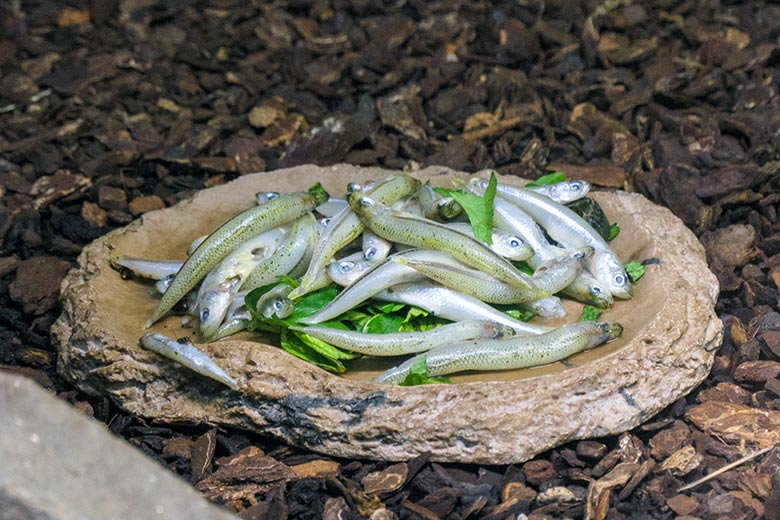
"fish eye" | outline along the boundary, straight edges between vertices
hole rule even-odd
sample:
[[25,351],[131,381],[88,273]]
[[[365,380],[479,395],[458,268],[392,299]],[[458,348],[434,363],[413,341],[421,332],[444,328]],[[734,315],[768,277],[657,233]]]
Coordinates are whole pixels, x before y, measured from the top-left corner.
[[591,289],[591,293],[595,295],[601,294],[602,291],[600,287],[596,286],[592,286]]
[[585,258],[585,253],[581,251],[579,251],[574,254],[574,258],[581,260],[584,258]]
[[347,187],[347,192],[352,193],[354,192],[358,192],[362,190],[362,186],[358,183],[354,182],[350,182]]
[[202,310],[200,314],[200,319],[201,321],[205,321],[208,320],[210,313],[209,308]]
[[343,261],[339,263],[338,267],[339,271],[343,273],[347,273],[354,269],[355,263],[351,261]]
[[575,182],[577,181],[573,182],[572,181],[571,186],[572,190],[576,191],[580,191],[582,188],[582,184],[579,182]]
[[331,217],[326,217],[321,220],[323,226],[327,227],[330,223],[331,223],[332,219]]
[[360,205],[365,206],[370,206],[374,204],[374,202],[372,199],[365,197],[364,197],[359,200]]
[[373,247],[369,247],[364,253],[364,257],[366,260],[370,260],[377,255],[377,248]]
[[623,285],[625,282],[625,278],[620,274],[616,274],[613,280],[614,281],[616,285]]
[[277,311],[281,310],[282,306],[283,303],[281,299],[277,299],[273,302],[272,306],[275,311]]
[[520,247],[521,243],[518,239],[515,238],[511,238],[509,242],[510,247],[515,248]]

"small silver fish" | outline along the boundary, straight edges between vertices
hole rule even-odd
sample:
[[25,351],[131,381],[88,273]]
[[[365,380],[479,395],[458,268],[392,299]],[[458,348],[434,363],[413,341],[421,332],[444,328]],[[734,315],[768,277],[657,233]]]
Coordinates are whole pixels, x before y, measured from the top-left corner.
[[441,345],[479,338],[492,338],[509,337],[514,335],[514,329],[499,324],[495,322],[480,320],[468,320],[445,325],[421,332],[403,332],[380,334],[365,333],[320,326],[294,326],[289,328],[303,332],[337,347],[367,355],[380,356],[394,356],[422,352]]
[[622,326],[616,323],[579,322],[562,326],[544,334],[532,336],[528,335],[518,336],[506,339],[492,340],[480,339],[433,348],[426,353],[413,357],[399,366],[386,371],[374,378],[375,383],[396,384],[402,381],[410,371],[411,367],[421,359],[425,359],[428,377],[432,377],[450,374],[468,370],[510,370],[547,364],[564,359],[574,354],[597,346],[617,338],[622,334]]
[[569,181],[565,181],[548,185],[526,188],[537,193],[543,195],[560,204],[566,204],[582,198],[586,196],[590,190],[591,186],[587,181],[581,180],[573,180]]
[[140,342],[143,347],[166,357],[200,374],[226,385],[233,390],[238,390],[238,383],[227,374],[207,355],[190,343],[180,343],[160,333],[147,333],[142,336]]
[[121,267],[127,269],[137,276],[153,280],[161,280],[169,276],[173,277],[176,273],[180,269],[184,262],[177,260],[160,260],[136,258],[118,254],[112,254],[109,260],[110,264],[115,267]]

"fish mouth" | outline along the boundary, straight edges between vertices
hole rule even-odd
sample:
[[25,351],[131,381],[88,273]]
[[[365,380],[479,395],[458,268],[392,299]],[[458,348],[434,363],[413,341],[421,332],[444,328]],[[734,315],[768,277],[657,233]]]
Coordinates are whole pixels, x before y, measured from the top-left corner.
[[629,284],[626,286],[616,288],[611,291],[613,297],[626,300],[633,298],[633,287]]
[[612,322],[608,323],[601,323],[599,324],[605,337],[605,342],[611,341],[620,337],[624,329],[622,325],[616,322]]

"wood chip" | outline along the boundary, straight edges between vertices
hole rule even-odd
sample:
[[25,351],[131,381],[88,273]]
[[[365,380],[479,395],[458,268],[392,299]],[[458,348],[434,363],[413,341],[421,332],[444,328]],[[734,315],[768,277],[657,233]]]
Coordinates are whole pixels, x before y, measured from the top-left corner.
[[533,460],[523,464],[523,471],[529,484],[536,486],[538,486],[555,477],[556,473],[554,468],[549,460]]
[[266,492],[282,482],[297,480],[296,474],[286,465],[265,454],[255,447],[249,446],[234,456],[220,459],[221,464],[212,474],[204,478],[195,487],[211,500],[220,500],[224,501],[248,498],[257,493]]
[[667,506],[676,514],[682,516],[688,516],[693,514],[700,506],[699,502],[695,499],[689,496],[681,494],[679,494],[669,498],[666,502]]
[[753,443],[761,447],[770,447],[780,442],[780,411],[759,409],[731,403],[709,401],[689,409],[686,415],[696,426],[710,434],[718,436],[728,442],[744,443]]
[[424,507],[411,502],[407,499],[404,499],[401,503],[402,506],[425,519],[426,520],[439,520],[440,517],[432,511]]
[[663,471],[668,471],[673,475],[679,477],[684,476],[693,471],[701,465],[703,459],[701,455],[697,453],[693,446],[686,446],[677,451],[661,463],[659,469]]
[[193,480],[196,482],[201,480],[210,469],[216,446],[216,429],[212,429],[197,438],[192,446],[191,461]]
[[372,494],[390,493],[401,488],[405,482],[408,474],[408,469],[406,463],[400,463],[389,466],[381,471],[369,473],[361,480],[365,492]]
[[746,361],[737,366],[734,372],[734,379],[739,382],[756,383],[762,383],[767,381],[780,375],[780,362],[765,360],[759,360],[755,361]]
[[297,465],[291,466],[292,471],[293,471],[299,479],[307,478],[317,478],[336,477],[338,474],[340,465],[338,462],[327,460],[316,460]]
[[586,500],[585,514],[584,518],[588,520],[603,520],[606,518],[609,506],[611,492],[613,488],[625,485],[639,468],[640,464],[628,463],[620,463],[613,470],[600,479],[591,483],[588,488]]

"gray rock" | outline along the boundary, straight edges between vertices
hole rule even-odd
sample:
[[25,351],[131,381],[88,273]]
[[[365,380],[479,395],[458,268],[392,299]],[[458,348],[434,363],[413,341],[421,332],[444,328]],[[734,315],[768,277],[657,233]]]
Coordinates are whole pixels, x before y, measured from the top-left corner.
[[[719,287],[707,267],[703,247],[676,216],[636,194],[599,192],[594,194],[609,218],[623,229],[612,244],[624,261],[658,258],[635,288],[634,300],[618,302],[601,319],[621,322],[626,330],[622,339],[548,366],[522,370],[454,376],[452,385],[409,387],[384,386],[367,381],[388,365],[370,358],[352,362],[343,377],[327,373],[272,346],[274,338],[247,333],[227,340],[201,346],[240,386],[235,392],[138,346],[143,324],[157,304],[146,284],[124,280],[107,263],[111,252],[161,258],[180,258],[192,239],[214,229],[235,212],[252,206],[256,191],[294,191],[319,180],[330,193],[344,193],[348,181],[363,182],[386,175],[386,171],[342,165],[321,168],[312,165],[244,176],[230,183],[203,191],[174,207],[148,213],[139,220],[92,243],[79,257],[79,269],[72,271],[63,283],[63,314],[53,328],[62,374],[87,393],[107,395],[124,409],[155,420],[201,422],[234,426],[272,435],[296,445],[335,456],[403,460],[431,451],[433,460],[496,464],[518,463],[564,442],[616,434],[633,428],[694,388],[709,372],[722,337],[722,325],[713,310]],[[428,168],[414,175],[445,187],[454,176],[466,176],[444,168]],[[193,336],[193,329],[182,328],[179,317],[169,317],[152,327],[173,337]],[[569,322],[580,316],[581,305],[565,302]]]
[[0,515],[0,520],[80,520],[185,519],[228,520],[236,517],[210,504],[188,485],[106,430],[102,424],[88,418],[46,392],[33,382],[25,378],[0,372]]

